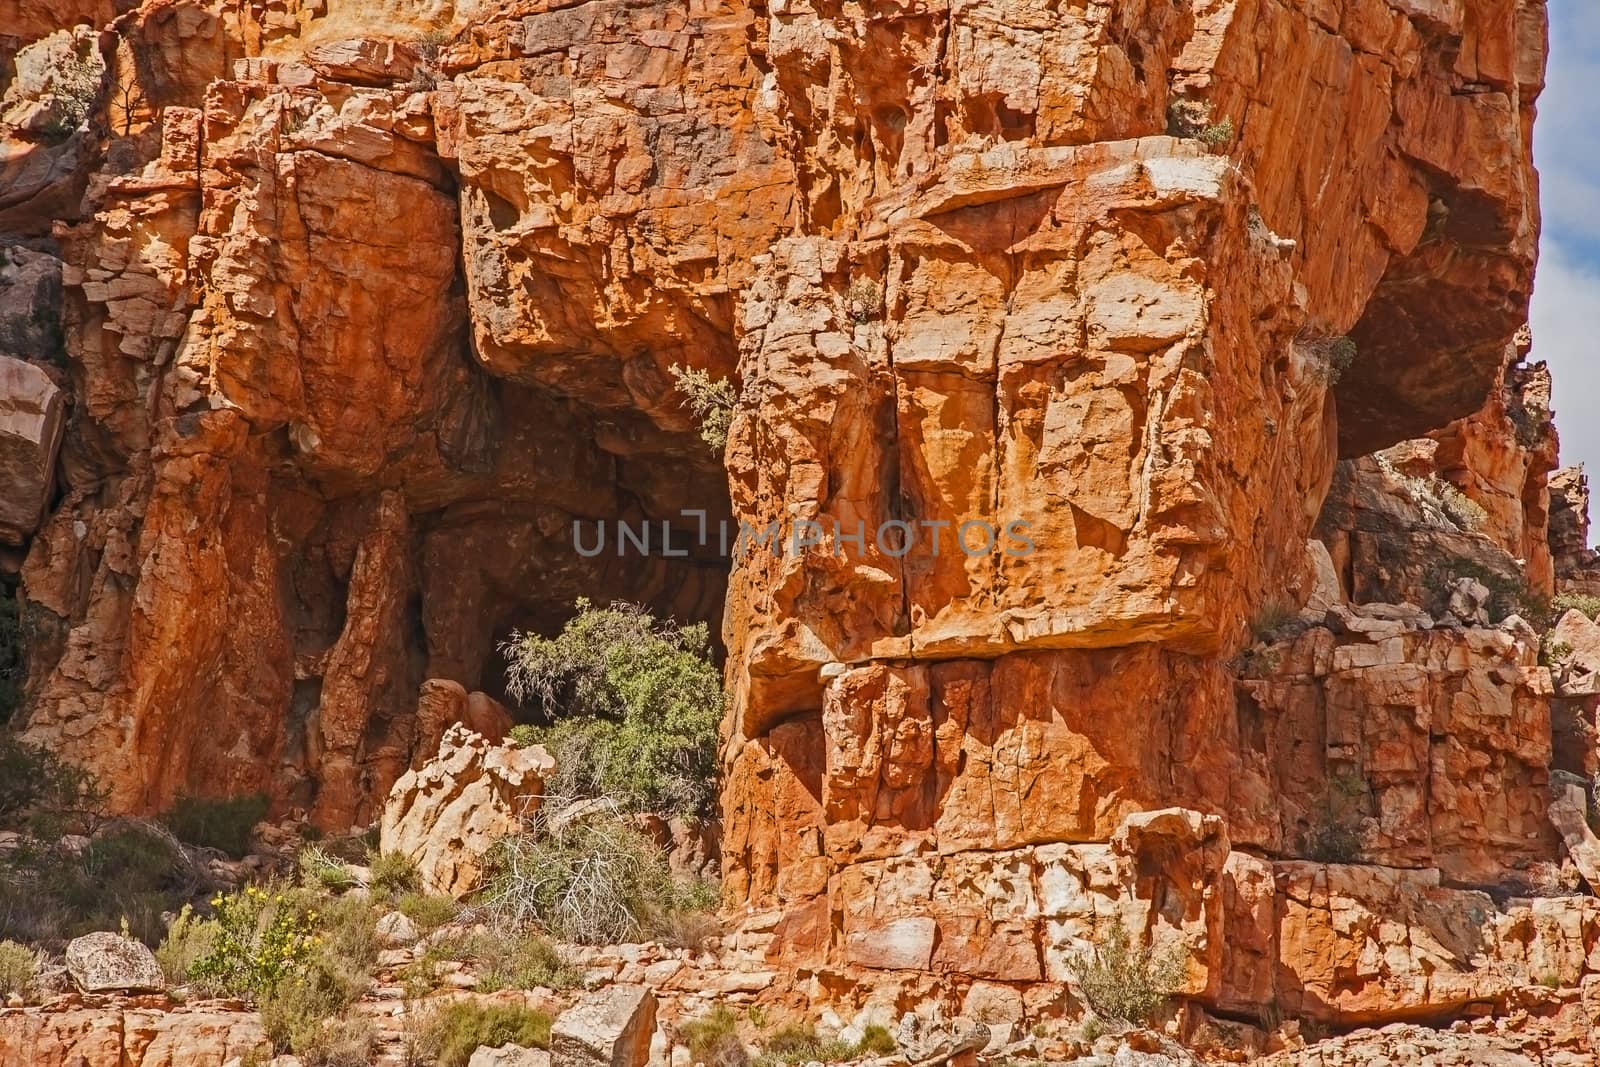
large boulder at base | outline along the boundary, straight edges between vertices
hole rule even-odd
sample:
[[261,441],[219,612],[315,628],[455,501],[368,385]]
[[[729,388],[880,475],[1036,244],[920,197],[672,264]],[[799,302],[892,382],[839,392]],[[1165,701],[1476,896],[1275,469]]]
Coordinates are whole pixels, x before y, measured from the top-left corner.
[[554,1067],[643,1067],[648,1061],[656,1014],[656,998],[646,986],[616,985],[586,996],[557,1019],[552,1029],[552,1059]]
[[428,891],[461,898],[477,886],[483,871],[484,858],[496,842],[519,828],[522,818],[537,809],[545,781],[555,772],[555,760],[539,746],[520,748],[494,745],[477,733],[458,723],[445,732],[437,757],[400,777],[391,792],[380,825],[381,848],[409,856],[416,864]]
[[73,940],[66,949],[65,960],[69,973],[84,992],[159,992],[166,988],[165,978],[151,950],[140,942],[109,932],[96,932]]

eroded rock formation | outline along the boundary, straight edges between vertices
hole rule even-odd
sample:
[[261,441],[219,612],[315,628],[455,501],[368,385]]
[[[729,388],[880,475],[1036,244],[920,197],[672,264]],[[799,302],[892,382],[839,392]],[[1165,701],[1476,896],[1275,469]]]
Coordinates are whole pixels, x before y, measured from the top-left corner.
[[[1264,1024],[1269,1008],[1334,1025],[1449,1017],[1552,976],[1575,989],[1600,948],[1592,897],[1524,897],[1564,856],[1550,813],[1552,772],[1592,773],[1595,698],[1541,665],[1533,608],[1587,561],[1580,476],[1559,474],[1546,371],[1523,361],[1539,209],[1529,147],[1547,32],[1540,0],[1286,4],[1262,0],[850,5],[511,0],[422,11],[338,0],[243,7],[210,0],[150,0],[140,5],[32,5],[15,22],[0,214],[0,466],[20,487],[0,502],[1,561],[32,621],[22,735],[94,770],[120,811],[155,813],[184,793],[260,793],[332,830],[373,822],[392,787],[415,800],[442,737],[461,722],[494,739],[507,728],[497,647],[513,630],[554,630],[577,597],[637,599],[681,618],[721,621],[730,701],[724,732],[724,902],[770,961],[822,1000],[880,980],[956,1003],[1016,1002],[1016,1023],[1069,1001],[1073,966],[1113,925],[1183,953],[1191,1002]],[[738,383],[726,452],[708,451],[674,381],[680,366]],[[94,101],[84,128],[59,125],[69,89]],[[650,524],[655,551],[627,551],[615,524]],[[573,523],[614,539],[581,552]]]

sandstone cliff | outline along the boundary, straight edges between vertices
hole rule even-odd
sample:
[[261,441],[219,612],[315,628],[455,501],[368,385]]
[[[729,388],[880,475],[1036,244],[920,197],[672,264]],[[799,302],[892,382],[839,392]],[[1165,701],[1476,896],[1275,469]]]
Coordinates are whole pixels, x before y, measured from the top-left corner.
[[[118,811],[150,815],[184,795],[263,795],[329,831],[374,823],[393,784],[505,691],[498,646],[513,630],[554,631],[579,597],[622,598],[721,627],[729,705],[723,736],[723,901],[757,951],[819,1001],[889,988],[1031,1020],[1071,1002],[1071,960],[1118,925],[1183,953],[1188,1004],[1267,1028],[1284,1015],[1339,1026],[1498,1011],[1548,976],[1572,991],[1600,971],[1600,911],[1589,894],[1538,898],[1569,849],[1549,817],[1556,772],[1593,773],[1594,695],[1553,678],[1539,651],[1545,600],[1591,580],[1582,474],[1559,473],[1547,370],[1525,361],[1539,212],[1530,145],[1547,35],[1543,0],[1156,0],[875,5],[786,0],[397,3],[6,2],[0,169],[0,571],[27,633],[25,683],[10,728],[95,773]],[[673,379],[682,366],[738,386],[726,450],[708,449]],[[656,552],[577,551],[573,524],[653,529]],[[799,549],[723,552],[716,532],[744,525]]]

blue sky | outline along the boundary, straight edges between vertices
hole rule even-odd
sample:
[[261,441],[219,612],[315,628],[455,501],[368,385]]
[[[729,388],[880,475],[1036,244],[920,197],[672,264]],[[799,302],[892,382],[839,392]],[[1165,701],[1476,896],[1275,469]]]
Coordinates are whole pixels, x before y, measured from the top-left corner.
[[1564,466],[1584,462],[1592,478],[1600,483],[1600,361],[1593,356],[1600,339],[1600,4],[1595,0],[1549,0],[1551,47],[1547,86],[1540,99],[1534,137],[1536,162],[1541,175],[1543,227],[1532,309],[1533,359],[1547,360],[1554,375],[1554,404]]

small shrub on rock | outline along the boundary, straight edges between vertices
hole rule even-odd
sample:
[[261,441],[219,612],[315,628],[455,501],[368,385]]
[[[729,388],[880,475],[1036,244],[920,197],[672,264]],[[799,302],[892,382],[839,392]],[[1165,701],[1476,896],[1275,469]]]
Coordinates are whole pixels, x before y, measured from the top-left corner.
[[0,737],[0,828],[25,832],[40,837],[58,837],[64,834],[88,832],[96,822],[104,796],[89,773],[63,761],[49,751],[9,737]]
[[372,1050],[377,1034],[375,1023],[368,1019],[349,1015],[324,1021],[301,1037],[292,1050],[305,1067],[368,1067],[373,1063]]
[[687,403],[700,425],[700,435],[705,442],[720,453],[725,447],[737,400],[737,391],[731,381],[725,378],[713,378],[704,370],[683,367],[674,363],[669,369],[677,388],[685,397]]
[[1600,617],[1600,596],[1568,593],[1555,595],[1551,602],[1551,619],[1557,620],[1568,611],[1577,610],[1592,620]]
[[678,907],[681,892],[658,848],[626,817],[611,809],[565,820],[542,812],[530,833],[503,839],[492,858],[489,887],[481,905],[499,928],[515,930],[539,925],[561,939],[587,944],[605,944],[638,940],[659,916]]
[[426,933],[452,922],[459,912],[459,907],[453,899],[447,896],[435,895],[418,892],[410,892],[402,895],[395,906],[404,915],[422,932]]
[[1069,968],[1086,1003],[1099,1017],[1139,1024],[1147,1022],[1165,1003],[1182,982],[1185,972],[1185,961],[1180,948],[1158,953],[1153,947],[1135,947],[1127,929],[1120,919],[1113,923],[1105,940],[1096,946],[1091,954],[1078,954],[1069,960]]
[[689,1049],[693,1062],[708,1067],[748,1067],[751,1061],[747,1050],[737,1033],[738,1016],[727,1006],[719,1004],[704,1017],[681,1024],[678,1029],[677,1040]]
[[358,883],[356,877],[346,864],[316,846],[309,846],[300,851],[297,862],[303,886],[322,888],[336,894],[343,893],[355,888]]
[[0,1003],[16,994],[28,1000],[35,996],[38,975],[40,968],[40,959],[36,951],[12,941],[0,941]]
[[[176,986],[194,983],[192,975],[195,964],[216,952],[221,926],[214,920],[197,916],[190,905],[185,905],[170,924],[165,937],[155,951],[156,958],[169,982]],[[199,983],[205,992],[213,991]]]
[[837,1063],[857,1058],[858,1048],[842,1040],[822,1038],[810,1024],[784,1026],[765,1042],[758,1063],[762,1067],[793,1066],[812,1062]]

